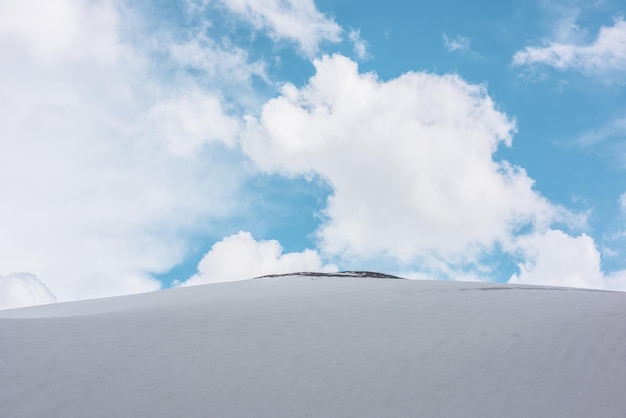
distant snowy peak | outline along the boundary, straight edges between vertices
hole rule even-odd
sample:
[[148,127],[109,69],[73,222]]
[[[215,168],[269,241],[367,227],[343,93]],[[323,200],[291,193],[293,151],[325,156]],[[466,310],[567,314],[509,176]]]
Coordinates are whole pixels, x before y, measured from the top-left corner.
[[341,272],[330,273],[324,272],[299,272],[283,274],[274,274],[255,277],[254,279],[285,277],[347,277],[370,278],[393,279],[407,280],[397,276],[377,272],[365,271],[343,271]]

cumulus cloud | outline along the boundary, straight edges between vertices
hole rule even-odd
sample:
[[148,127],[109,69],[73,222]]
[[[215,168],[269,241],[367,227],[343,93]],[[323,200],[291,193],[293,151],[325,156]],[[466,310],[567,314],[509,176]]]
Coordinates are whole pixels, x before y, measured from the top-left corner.
[[600,253],[597,249],[593,238],[585,234],[574,237],[559,230],[548,230],[544,232],[521,237],[516,241],[516,246],[524,260],[519,266],[520,272],[511,276],[509,283],[533,284],[597,289],[610,290],[626,290],[626,271],[605,274],[602,270]]
[[241,231],[237,234],[232,235],[213,245],[210,251],[203,257],[198,266],[198,272],[181,285],[192,285],[249,279],[263,275],[306,271],[327,272],[337,272],[337,266],[324,264],[316,251],[308,249],[301,252],[283,253],[282,247],[279,242],[274,240],[260,241],[255,240],[249,232]]
[[333,42],[339,42],[341,38],[342,28],[334,21],[326,16],[318,10],[313,0],[220,0],[228,9],[250,22],[258,29],[266,29],[274,39],[285,39],[296,43],[305,54],[312,56],[317,53],[320,43],[324,41]]
[[603,274],[601,270],[601,258],[593,239],[584,233],[577,237],[573,237],[559,230],[549,230],[543,233],[522,237],[518,240],[517,245],[523,256],[524,262],[519,264],[520,274],[515,274],[510,278],[509,283],[537,284],[576,287],[597,288],[604,288]]
[[456,51],[464,52],[470,50],[470,46],[471,40],[466,37],[458,36],[455,38],[448,38],[447,34],[443,33],[443,37],[444,45],[447,50],[451,52]]
[[520,51],[516,52],[513,58],[513,64],[519,66],[547,65],[560,70],[576,70],[591,75],[597,75],[624,71],[626,67],[626,21],[620,18],[615,20],[613,26],[605,26],[600,29],[596,39],[587,44],[565,42],[545,41],[543,46],[529,46]]
[[327,221],[317,232],[323,252],[351,258],[385,255],[407,263],[428,256],[442,257],[449,261],[470,261],[497,243],[509,240],[513,232],[526,225],[545,226],[561,212],[533,190],[533,182],[522,169],[503,161],[494,161],[493,154],[500,145],[510,145],[516,124],[496,108],[483,86],[468,84],[456,75],[439,75],[424,73],[408,73],[390,81],[381,81],[373,74],[360,74],[355,63],[341,55],[315,60],[316,74],[301,89],[289,84],[285,85],[281,96],[267,102],[259,119],[248,117],[242,148],[262,170],[291,176],[316,175],[329,182],[334,191],[328,202],[326,211]]
[[[205,233],[218,218],[222,220],[240,207],[236,197],[244,172],[223,144],[232,144],[239,124],[216,92],[204,89],[205,84],[189,78],[180,83],[172,83],[172,76],[183,63],[161,54],[157,63],[170,70],[166,81],[156,68],[144,34],[140,47],[119,36],[132,30],[120,17],[119,5],[107,0],[62,0],[52,3],[34,1],[10,0],[0,3],[0,54],[3,58],[3,76],[0,80],[0,191],[3,200],[0,206],[0,266],[3,271],[30,271],[46,280],[47,287],[61,300],[132,293],[158,289],[160,284],[151,274],[167,271],[183,259],[188,241],[197,234]],[[179,158],[193,154],[199,158]]]
[[4,277],[0,276],[0,309],[6,309],[30,306],[57,302],[56,298],[40,280],[35,276],[29,273],[14,273]]

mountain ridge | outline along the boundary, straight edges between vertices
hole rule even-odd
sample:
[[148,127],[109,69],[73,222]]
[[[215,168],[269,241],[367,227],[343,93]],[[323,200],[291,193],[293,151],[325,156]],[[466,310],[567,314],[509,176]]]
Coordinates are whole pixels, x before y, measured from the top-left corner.
[[122,297],[0,311],[0,415],[14,418],[58,416],[318,417],[442,416],[449,417],[487,416],[526,417],[623,417],[623,394],[626,389],[626,372],[620,365],[626,356],[626,335],[623,326],[626,315],[626,294],[617,292],[526,291],[537,287],[467,282],[388,280],[367,277],[318,275],[282,277],[189,287]]

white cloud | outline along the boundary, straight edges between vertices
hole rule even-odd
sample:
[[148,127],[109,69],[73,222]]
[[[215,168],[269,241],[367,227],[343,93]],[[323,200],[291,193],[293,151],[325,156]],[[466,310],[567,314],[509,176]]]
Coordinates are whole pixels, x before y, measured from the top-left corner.
[[626,193],[622,193],[624,194],[620,195],[619,200],[620,206],[623,213],[626,214]]
[[596,127],[584,131],[575,138],[574,146],[575,145],[583,149],[588,149],[597,154],[614,165],[626,168],[626,149],[624,146],[626,138],[626,116],[623,110],[615,113],[619,114]]
[[186,40],[175,40],[163,41],[164,47],[173,59],[181,68],[204,72],[206,82],[217,81],[222,85],[226,83],[241,85],[242,84],[249,84],[252,76],[257,76],[267,81],[266,64],[262,61],[250,62],[248,53],[244,50],[225,41],[221,44],[201,33]]
[[353,44],[354,52],[359,59],[364,59],[368,57],[367,44],[360,36],[360,30],[351,30],[348,34],[348,38]]
[[318,10],[313,0],[221,0],[226,7],[250,22],[258,29],[267,29],[274,39],[285,39],[297,43],[303,52],[311,57],[318,52],[320,43],[324,41],[337,42],[341,40],[341,27]]
[[624,71],[626,67],[626,21],[620,18],[615,20],[614,25],[602,27],[594,41],[587,44],[564,42],[546,41],[543,46],[527,47],[520,51],[516,52],[513,58],[513,64],[520,66],[530,66],[541,64],[553,67],[560,70],[575,70],[592,75],[597,75]]
[[301,252],[283,254],[283,250],[279,242],[274,240],[256,241],[249,232],[241,232],[237,234],[227,237],[212,246],[211,250],[203,257],[198,266],[198,272],[181,285],[191,285],[242,280],[269,274],[277,274],[306,271],[325,272],[332,272],[337,271],[336,266],[324,264],[316,251],[308,249]]
[[465,52],[470,50],[470,46],[471,40],[466,37],[458,36],[455,38],[450,38],[443,32],[443,39],[445,48],[450,52],[457,51]]
[[[115,295],[158,289],[160,285],[150,274],[167,271],[183,259],[189,237],[206,232],[216,219],[222,219],[240,207],[236,197],[244,170],[212,144],[232,143],[239,124],[216,94],[189,78],[180,83],[169,76],[164,80],[146,47],[145,32],[140,46],[122,42],[118,33],[131,31],[111,2],[87,0],[48,2],[13,0],[0,3],[0,54],[3,58],[3,76],[0,80],[0,192],[2,199],[0,206],[0,270],[5,271],[30,271],[43,280],[59,300]],[[173,60],[161,65],[176,73],[180,64]],[[182,159],[174,152],[192,154],[198,158]]]
[[518,240],[517,245],[522,254],[525,261],[519,265],[520,274],[515,274],[510,278],[509,283],[517,283],[594,288],[603,288],[604,284],[601,266],[600,254],[592,238],[585,234],[575,237],[558,230],[549,230],[543,233],[522,237]]
[[605,275],[605,290],[623,291],[626,292],[626,270],[622,270],[614,272]]
[[235,118],[225,114],[222,104],[218,98],[211,94],[208,94],[197,88],[191,91],[185,91],[178,97],[155,104],[150,111],[148,125],[154,129],[154,135],[160,137],[170,151],[177,155],[189,157],[196,155],[203,146],[212,142],[220,142],[232,147],[240,128],[239,120]]
[[426,271],[409,271],[393,272],[392,274],[399,277],[412,280],[445,280],[450,279],[455,281],[472,282],[490,282],[489,277],[471,272],[465,272],[460,270],[452,271],[449,270],[445,272],[438,271],[433,273],[428,269],[423,269]]
[[13,273],[4,277],[0,276],[0,309],[6,309],[30,306],[42,304],[52,303],[56,302],[56,298],[40,280],[34,275],[27,273]]
[[407,262],[433,255],[451,261],[470,261],[496,243],[510,240],[513,231],[527,224],[544,227],[558,215],[559,209],[551,205],[533,189],[533,182],[520,167],[492,160],[498,145],[510,145],[515,124],[494,106],[483,86],[468,84],[457,76],[422,73],[408,73],[387,82],[380,81],[374,74],[360,74],[355,63],[344,57],[336,55],[315,61],[316,73],[302,89],[286,84],[281,96],[266,103],[259,120],[249,117],[242,147],[262,170],[293,176],[315,174],[328,181],[334,190],[326,210],[328,220],[318,231],[321,247],[326,253],[351,257],[369,257],[384,255]]
[[626,290],[626,271],[613,273],[606,275],[602,270],[600,253],[597,249],[593,238],[585,234],[575,237],[558,230],[548,230],[542,233],[520,237],[515,245],[525,261],[519,264],[520,273],[511,276],[509,283],[516,283],[588,288],[608,290]]
[[7,0],[0,3],[0,48],[8,49],[12,52],[31,56],[39,61],[51,64],[60,61],[79,61],[83,63],[96,62],[101,65],[109,65],[117,61],[120,51],[115,28],[117,24],[117,13],[113,2],[108,0],[88,1],[59,0],[54,2],[42,2],[35,0]]

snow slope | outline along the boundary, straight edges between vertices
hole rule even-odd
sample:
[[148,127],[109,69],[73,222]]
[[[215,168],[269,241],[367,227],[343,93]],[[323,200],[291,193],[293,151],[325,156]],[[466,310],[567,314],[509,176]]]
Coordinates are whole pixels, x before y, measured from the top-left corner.
[[626,293],[538,287],[454,282],[396,280],[345,276],[289,276],[183,288],[131,296],[0,311],[0,417],[375,417],[390,416],[451,417],[626,417]]

